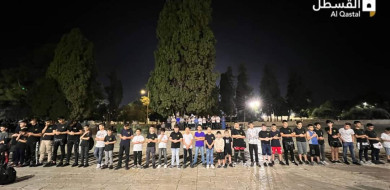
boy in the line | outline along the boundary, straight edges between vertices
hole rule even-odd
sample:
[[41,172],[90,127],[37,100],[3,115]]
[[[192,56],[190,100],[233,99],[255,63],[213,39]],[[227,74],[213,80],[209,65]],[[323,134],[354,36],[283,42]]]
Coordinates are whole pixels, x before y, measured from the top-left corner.
[[234,129],[231,130],[233,140],[234,156],[234,161],[236,166],[238,160],[238,156],[240,153],[243,164],[245,166],[247,166],[246,161],[244,153],[245,147],[246,149],[246,144],[244,139],[246,138],[245,132],[241,129],[237,121],[234,124]]
[[133,148],[134,162],[134,167],[137,168],[142,168],[141,164],[142,162],[142,144],[143,144],[145,140],[143,136],[141,134],[141,129],[139,128],[136,129],[136,134],[133,139],[132,142],[134,144]]
[[[359,160],[360,164],[368,163],[369,164],[370,162],[368,158],[368,151],[370,147],[369,140],[368,142],[367,136],[362,128],[361,123],[360,121],[354,121],[354,125],[355,127],[354,129],[356,141],[356,146],[359,151]],[[363,162],[363,154],[365,159]]]
[[222,163],[225,167],[224,152],[224,147],[225,143],[223,139],[220,137],[222,136],[220,131],[217,132],[217,137],[215,141],[215,149],[217,153],[218,164],[218,168],[220,168],[223,166],[221,165]]
[[175,166],[175,162],[176,160],[176,165],[179,170],[180,168],[180,162],[179,153],[181,144],[183,137],[182,133],[180,132],[179,131],[179,127],[177,124],[174,126],[174,130],[175,131],[171,132],[169,139],[171,142],[171,151],[172,155],[171,160],[171,164],[170,168],[172,168]]
[[147,168],[149,167],[150,155],[152,156],[152,166],[154,170],[156,168],[155,163],[155,146],[158,139],[157,135],[156,135],[154,127],[151,126],[149,129],[149,133],[147,135],[146,139],[147,144],[146,155],[146,161],[145,168]]
[[20,167],[21,167],[24,162],[25,157],[25,153],[27,145],[27,128],[24,128],[20,130],[18,135],[16,138],[16,144],[15,157],[14,162],[15,166]]
[[206,160],[207,164],[206,168],[208,169],[209,167],[214,168],[213,161],[213,155],[215,139],[215,135],[213,133],[212,135],[211,127],[208,127],[207,129],[207,133],[205,137],[206,151]]
[[0,127],[0,145],[2,145],[3,146],[1,152],[0,150],[0,154],[1,158],[4,158],[4,160],[0,160],[0,163],[6,165],[8,164],[9,158],[8,154],[9,155],[8,151],[9,151],[7,147],[7,142],[8,136],[7,127],[3,124],[1,124]]
[[271,141],[272,159],[272,165],[276,164],[275,163],[275,154],[278,154],[279,162],[279,164],[284,165],[286,164],[282,161],[282,154],[280,140],[281,138],[280,133],[276,128],[276,124],[272,124],[270,135],[271,137]]
[[348,149],[349,149],[353,163],[353,164],[358,165],[360,165],[355,156],[354,145],[354,137],[355,133],[354,130],[351,129],[351,123],[345,123],[344,128],[339,129],[340,137],[343,143],[343,157],[344,163],[348,165],[350,164],[347,159],[347,153]]
[[365,133],[368,137],[369,143],[370,141],[371,149],[371,155],[372,163],[377,164],[385,164],[379,160],[379,156],[380,148],[379,150],[377,146],[376,148],[377,143],[379,143],[380,139],[377,135],[375,131],[374,130],[374,125],[370,123],[367,123],[366,125],[367,129],[365,132]]
[[114,145],[116,142],[116,138],[114,134],[113,134],[111,129],[107,129],[107,137],[106,135],[104,139],[105,145],[105,161],[103,167],[102,165],[102,169],[104,169],[108,167],[109,169],[113,169],[113,153]]
[[197,130],[197,132],[195,132],[195,138],[194,136],[195,142],[195,154],[194,159],[192,164],[195,165],[197,162],[198,154],[199,150],[201,153],[201,161],[204,166],[206,165],[204,158],[204,148],[205,134],[202,130],[202,126],[200,125],[198,125]]
[[159,150],[159,160],[158,164],[159,164],[157,168],[160,168],[162,166],[161,161],[163,155],[164,157],[164,168],[167,168],[167,146],[168,138],[166,134],[165,133],[165,128],[162,128],[160,131],[160,135],[158,136]]
[[126,123],[121,131],[119,135],[120,140],[121,139],[119,147],[119,155],[117,167],[114,169],[116,170],[120,169],[122,166],[123,152],[125,152],[125,169],[127,170],[129,169],[128,165],[129,161],[130,149],[130,143],[132,138],[133,140],[133,131],[130,127],[130,124]]
[[194,167],[192,163],[192,148],[193,136],[190,131],[190,127],[188,126],[187,126],[183,135],[183,167],[186,168],[187,166],[187,161],[189,161],[191,169],[192,168]]
[[307,164],[311,164],[308,162],[307,155],[307,149],[306,134],[306,130],[302,127],[302,123],[301,121],[297,121],[296,124],[296,128],[294,128],[295,138],[296,136],[296,141],[298,152],[299,164],[303,164],[302,156],[304,158],[304,162]]
[[342,145],[339,138],[340,138],[339,130],[337,128],[333,127],[333,121],[329,120],[326,121],[327,126],[325,129],[328,135],[328,141],[329,145],[331,148],[331,162],[334,163],[341,163],[339,159],[339,147],[342,147]]
[[232,155],[233,145],[232,141],[233,141],[231,137],[230,136],[229,130],[225,130],[223,139],[225,144],[224,145],[224,168],[227,168],[227,159],[229,162],[229,166],[232,167],[233,167],[232,162]]
[[383,141],[383,146],[384,146],[387,158],[387,162],[390,163],[390,127],[387,127],[385,130],[385,132],[381,134],[381,138]]
[[92,132],[91,134],[89,125],[85,125],[84,128],[84,132],[82,136],[80,137],[81,143],[80,141],[81,151],[81,164],[77,167],[87,167],[89,166],[88,161],[88,155],[90,144],[90,138],[92,138]]
[[317,136],[319,147],[321,164],[324,165],[328,163],[325,160],[325,149],[324,136],[324,132],[321,128],[321,126],[319,122],[315,122],[317,123],[314,123],[314,127],[315,127],[314,131],[317,135]]
[[290,151],[291,160],[293,164],[297,165],[299,164],[295,162],[294,153],[294,143],[292,137],[294,137],[295,133],[288,127],[288,122],[285,120],[282,121],[283,126],[280,130],[280,134],[282,138],[282,143],[283,147],[284,157],[286,164],[287,165],[289,165],[288,154]]
[[96,142],[95,148],[94,151],[94,155],[97,161],[97,164],[96,169],[102,168],[100,167],[102,166],[103,154],[105,146],[104,140],[107,135],[107,131],[103,128],[105,128],[104,124],[100,123],[102,124],[99,124],[99,130],[97,133],[95,138]]
[[307,137],[306,137],[309,142],[309,146],[311,161],[310,165],[314,165],[314,157],[316,157],[316,163],[319,164],[323,164],[321,163],[319,158],[320,154],[318,142],[318,137],[315,131],[314,132],[314,127],[312,124],[308,124],[308,126]]
[[272,139],[272,138],[269,131],[267,131],[267,127],[264,123],[262,126],[262,130],[260,131],[258,135],[260,140],[261,140],[262,152],[263,159],[263,163],[265,167],[270,166],[272,167],[273,166],[272,162],[267,162],[270,161],[271,161],[271,147],[270,142]]
[[[251,122],[249,122],[249,127],[247,131],[248,142],[249,146],[249,150],[251,162],[251,165],[249,166],[253,167],[255,164],[254,160],[255,162],[256,160],[256,165],[259,166],[258,151],[258,138],[259,134],[257,129],[255,129],[253,123]],[[255,156],[255,160],[254,158]]]

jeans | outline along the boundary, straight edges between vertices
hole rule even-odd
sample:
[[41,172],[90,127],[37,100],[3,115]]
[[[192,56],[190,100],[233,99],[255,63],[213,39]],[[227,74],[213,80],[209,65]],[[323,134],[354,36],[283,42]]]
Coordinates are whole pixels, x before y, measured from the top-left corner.
[[349,148],[349,152],[350,151],[353,162],[357,162],[356,161],[354,150],[354,146],[353,142],[343,142],[343,158],[346,163],[347,159],[347,153]]
[[214,149],[213,148],[209,149],[207,147],[206,152],[206,163],[209,165],[213,164],[213,151]]
[[362,148],[362,146],[361,142],[357,142],[357,144],[359,151],[359,160],[362,161],[363,157],[363,153],[364,155],[364,157],[367,162],[368,160],[368,152],[369,148],[368,147],[366,148]]
[[152,161],[152,165],[155,166],[155,147],[147,147],[146,152],[146,166],[149,166],[150,155],[151,153]]
[[[284,158],[287,164],[289,162],[288,158],[288,154],[290,151],[291,161],[295,162],[293,161],[295,161],[294,153],[294,149],[293,142],[291,141],[284,141],[286,142],[282,142],[283,146]],[[290,145],[287,144],[291,143],[290,144]]]
[[320,159],[321,161],[325,161],[325,143],[321,144],[319,144],[320,155]]
[[81,146],[81,164],[86,165],[88,165],[88,157],[89,147],[85,146]]
[[258,157],[258,148],[257,144],[249,144],[249,148],[250,158],[252,163],[254,162],[253,153],[254,151],[255,155],[255,160],[257,164],[259,162]]
[[47,161],[49,164],[52,160],[52,151],[53,141],[51,140],[42,140],[40,146],[40,154],[39,163],[43,163],[44,157],[46,152],[48,155]]
[[105,151],[105,163],[103,164],[108,165],[109,162],[109,166],[112,166],[113,164],[113,151],[111,150],[109,151]]
[[161,158],[163,154],[164,157],[164,164],[167,165],[167,155],[166,148],[159,148],[159,156],[158,160],[159,158],[159,163],[157,164],[161,165]]
[[97,160],[97,164],[101,164],[103,156],[104,147],[95,147],[94,151],[94,155]]
[[[183,159],[184,161],[183,162],[185,166],[188,160],[192,166],[191,162],[192,158],[192,148],[189,148],[188,151],[185,147],[183,150]],[[188,152],[188,156],[187,158],[187,154]]]
[[372,146],[371,149],[371,156],[372,162],[380,161],[379,160],[379,155],[380,149],[377,149]]
[[122,166],[123,152],[125,152],[125,165],[127,168],[129,161],[129,155],[130,149],[130,145],[120,145],[119,151],[118,166],[119,167],[121,167]]
[[179,152],[180,148],[171,148],[172,157],[171,160],[171,165],[174,166],[175,166],[175,158],[176,160],[176,164],[177,166],[181,165],[179,163]]
[[193,162],[193,164],[196,164],[197,163],[198,153],[200,149],[201,155],[201,160],[203,165],[205,163],[204,160],[205,162],[204,157],[204,147],[202,146],[196,146],[195,149],[195,154]]
[[79,142],[81,141],[77,140],[68,140],[67,145],[67,154],[66,163],[69,163],[72,152],[72,148],[74,150],[75,162],[77,164],[78,164],[79,152]]
[[141,166],[142,160],[142,151],[133,151],[134,159],[134,165],[137,165],[137,161],[139,166],[140,164]]
[[15,157],[14,162],[16,164],[23,164],[24,162],[25,154],[25,150],[27,149],[23,148],[16,148],[15,152],[13,153],[15,153]]

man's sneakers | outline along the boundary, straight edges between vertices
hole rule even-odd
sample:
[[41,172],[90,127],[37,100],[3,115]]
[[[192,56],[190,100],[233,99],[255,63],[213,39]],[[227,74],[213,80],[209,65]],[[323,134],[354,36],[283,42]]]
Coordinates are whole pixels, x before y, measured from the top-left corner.
[[351,164],[347,161],[345,161],[343,162],[347,165],[349,165]]
[[222,167],[227,168],[227,164],[226,164]]
[[253,167],[254,166],[254,162],[251,162],[250,166]]
[[56,167],[62,167],[63,165],[63,163],[61,162],[57,164]]
[[52,165],[52,164],[48,162],[49,163],[44,164],[43,167],[51,167]]
[[209,169],[209,165],[208,166],[207,164],[206,169]]
[[385,164],[385,163],[378,160],[374,160],[376,161],[373,161],[371,162],[377,165],[380,164]]
[[218,164],[217,168],[221,168],[223,166],[219,165]]
[[213,170],[215,168],[213,164],[210,165],[210,166]]
[[99,165],[98,163],[96,166],[96,169],[100,169],[101,167],[100,163]]
[[159,165],[158,164],[157,169],[161,168],[161,165]]
[[273,167],[274,164],[271,162],[272,163],[268,163],[268,166]]
[[119,166],[115,167],[115,170],[119,170],[121,167],[122,166]]
[[298,165],[298,163],[296,161],[292,161],[292,163],[296,165],[297,167]]
[[353,164],[358,165],[362,165],[357,161],[353,161]]
[[305,164],[309,165],[311,163],[307,160],[306,159]]
[[263,163],[264,167],[267,167],[268,166],[266,162]]
[[67,162],[62,166],[66,167],[64,166],[69,166],[70,165],[69,162]]
[[298,161],[300,166],[301,165],[304,163],[300,160]]
[[167,165],[165,163],[164,168],[167,168]]
[[110,164],[109,169],[113,169],[114,168],[112,164],[111,166]]
[[84,168],[89,167],[89,164],[85,164],[84,167]]
[[230,167],[234,167],[232,163],[229,164]]
[[286,164],[282,161],[279,161],[280,166],[281,165],[285,165]]
[[78,166],[78,163],[74,163],[74,165],[73,163],[71,167],[75,167]]
[[84,167],[84,164],[81,164],[77,167]]

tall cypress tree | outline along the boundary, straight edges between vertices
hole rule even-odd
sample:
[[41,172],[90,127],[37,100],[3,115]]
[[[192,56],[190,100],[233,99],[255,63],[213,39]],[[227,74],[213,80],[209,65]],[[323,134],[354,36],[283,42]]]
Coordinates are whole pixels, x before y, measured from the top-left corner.
[[81,119],[89,117],[92,110],[96,95],[94,92],[97,86],[96,77],[95,62],[93,54],[93,43],[86,39],[82,34],[80,30],[76,28],[71,30],[70,33],[63,35],[55,50],[54,58],[49,67],[47,73],[48,77],[56,81],[70,104],[70,119]]
[[234,78],[233,74],[232,67],[229,66],[226,72],[221,74],[220,87],[221,110],[228,116],[231,116],[235,114],[235,106],[234,99],[235,93]]
[[237,78],[236,92],[235,101],[236,107],[238,114],[239,119],[242,119],[244,114],[243,112],[245,111],[246,107],[246,103],[250,97],[252,93],[252,87],[250,87],[248,83],[248,79],[247,70],[245,64],[241,63],[239,66],[238,70],[239,70]]
[[262,111],[268,115],[275,114],[279,114],[274,112],[278,111],[278,108],[280,103],[280,96],[281,98],[280,91],[278,81],[277,81],[275,73],[273,71],[269,66],[270,65],[266,65],[264,66],[263,75],[260,84],[260,93],[262,100]]
[[160,13],[156,32],[158,41],[157,49],[154,53],[155,57],[155,67],[150,76],[147,87],[150,92],[151,100],[150,105],[152,109],[162,115],[166,116],[176,112],[185,113],[200,113],[208,110],[216,104],[211,98],[217,76],[213,71],[215,64],[215,45],[216,41],[213,33],[209,26],[211,19],[211,0],[170,0],[165,3],[163,9]]
[[305,85],[303,81],[301,76],[298,73],[294,72],[290,72],[289,77],[287,89],[287,93],[286,98],[289,109],[289,112],[293,111],[302,117],[303,116],[305,116],[306,109],[307,109],[311,101],[311,93]]

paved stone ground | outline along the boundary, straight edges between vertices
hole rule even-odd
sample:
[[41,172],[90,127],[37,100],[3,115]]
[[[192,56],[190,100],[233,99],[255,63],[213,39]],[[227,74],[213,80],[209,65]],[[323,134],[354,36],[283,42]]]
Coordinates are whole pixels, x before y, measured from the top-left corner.
[[[193,168],[180,169],[174,168],[147,169],[113,170],[105,169],[103,170],[95,168],[95,160],[92,155],[92,151],[90,151],[90,167],[86,168],[56,167],[47,168],[39,167],[31,168],[27,167],[21,168],[16,168],[18,178],[16,183],[0,186],[0,190],[17,189],[123,189],[151,190],[176,189],[180,190],[195,189],[296,189],[302,190],[307,189],[349,189],[353,190],[364,189],[390,189],[390,164],[380,165],[368,165],[360,166],[340,164],[332,164],[325,166],[294,165],[286,166],[282,166],[278,164],[273,167],[245,167],[239,164],[236,168],[207,169],[201,166]],[[118,145],[116,145],[114,157],[114,165],[117,163]],[[130,166],[133,166],[133,160],[131,155]],[[380,158],[384,160],[383,150]],[[145,155],[143,155],[143,163],[145,163]],[[250,154],[246,152],[247,160]],[[169,145],[168,146],[168,155],[170,154]],[[329,158],[329,150],[327,149],[328,157]],[[170,156],[167,161],[170,163]],[[180,152],[180,156],[184,153]]]

